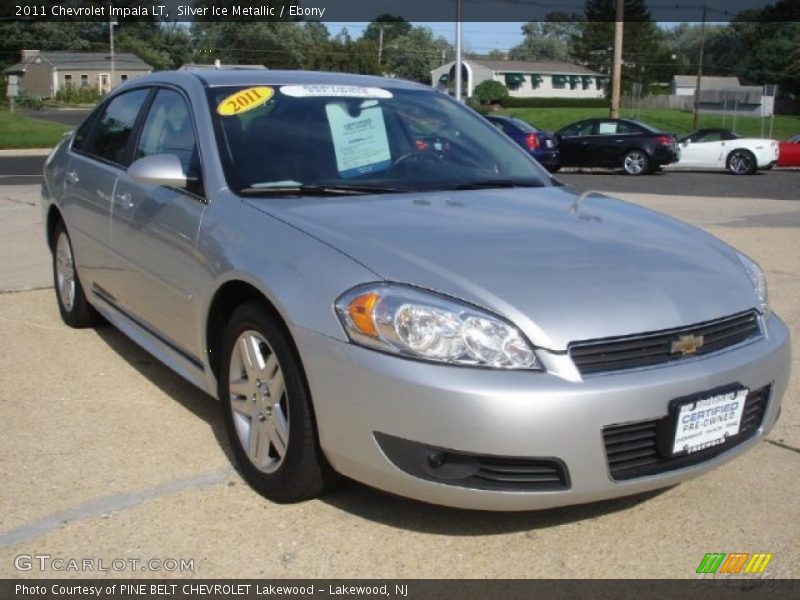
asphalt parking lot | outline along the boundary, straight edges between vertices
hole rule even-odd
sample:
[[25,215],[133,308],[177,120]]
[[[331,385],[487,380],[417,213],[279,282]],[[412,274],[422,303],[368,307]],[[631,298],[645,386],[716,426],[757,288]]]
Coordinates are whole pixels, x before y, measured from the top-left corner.
[[[666,170],[642,177],[623,176],[614,171],[595,169],[564,169],[555,176],[564,183],[583,189],[592,189],[615,193],[640,193],[713,197],[764,198],[790,200],[800,200],[800,168],[787,169],[774,169],[768,172],[759,172],[751,176],[734,176],[725,172],[677,171]],[[45,156],[0,156],[0,185],[19,185],[40,183]]]
[[101,573],[18,571],[14,558],[23,555],[102,559],[193,559],[193,570],[185,572],[137,571],[138,576],[254,577],[547,578],[593,577],[694,578],[696,567],[706,552],[768,552],[774,554],[766,577],[800,577],[800,505],[796,496],[800,474],[800,203],[755,195],[750,198],[625,194],[623,198],[667,213],[710,231],[757,259],[767,271],[773,308],[792,329],[794,349],[793,374],[779,425],[755,449],[707,475],[659,493],[590,505],[527,513],[476,513],[437,507],[393,497],[352,482],[322,498],[296,505],[272,505],[250,489],[232,468],[217,403],[168,370],[110,326],[74,331],[61,324],[50,283],[49,259],[42,236],[36,185],[0,186],[0,253],[6,258],[0,266],[0,455],[4,479],[0,492],[0,577],[131,576],[131,571]]

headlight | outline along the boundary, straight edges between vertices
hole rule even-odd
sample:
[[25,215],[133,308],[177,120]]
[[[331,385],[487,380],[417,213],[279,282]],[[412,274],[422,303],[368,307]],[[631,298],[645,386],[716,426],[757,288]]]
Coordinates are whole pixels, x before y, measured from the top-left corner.
[[344,294],[335,304],[336,311],[351,341],[364,346],[410,357],[451,364],[511,369],[541,370],[531,346],[517,328],[499,318],[480,309],[434,293],[396,284],[372,284],[356,288]]
[[759,265],[745,255],[737,252],[738,257],[752,283],[759,302],[759,309],[766,319],[770,316],[770,311],[767,286],[766,279],[762,270]]

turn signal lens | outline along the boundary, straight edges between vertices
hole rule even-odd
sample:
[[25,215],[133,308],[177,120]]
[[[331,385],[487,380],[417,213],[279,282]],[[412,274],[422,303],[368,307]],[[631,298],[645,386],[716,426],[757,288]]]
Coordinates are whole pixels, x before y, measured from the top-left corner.
[[348,309],[348,313],[353,324],[362,334],[377,337],[377,333],[373,319],[373,310],[380,297],[377,293],[368,293],[358,296],[350,302]]

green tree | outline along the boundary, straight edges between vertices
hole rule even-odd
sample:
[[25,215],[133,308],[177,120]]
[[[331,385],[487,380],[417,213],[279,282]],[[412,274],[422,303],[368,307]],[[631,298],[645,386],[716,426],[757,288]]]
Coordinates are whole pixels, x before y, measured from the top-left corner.
[[487,104],[500,102],[500,101],[509,96],[508,88],[500,82],[495,80],[485,80],[479,84],[474,88],[473,95],[482,104]]
[[375,18],[365,29],[362,35],[363,39],[379,42],[382,29],[383,33],[383,40],[385,44],[399,37],[408,35],[412,29],[412,25],[403,18],[399,16],[394,16],[390,14],[382,14]]
[[380,74],[380,67],[377,60],[378,47],[376,43],[371,40],[353,40],[345,30],[333,38],[320,45],[314,47],[313,52],[309,52],[304,67],[311,70],[344,72],[375,75]]
[[420,26],[412,29],[408,34],[397,37],[389,44],[384,43],[383,64],[386,73],[399,78],[425,83],[430,83],[431,71],[443,63],[442,57],[447,55],[450,50],[450,45],[442,36],[435,37],[430,28]]
[[553,12],[548,14],[543,22],[528,22],[521,27],[524,38],[522,42],[509,50],[509,58],[516,60],[567,60],[571,59],[570,45],[573,37],[580,33],[579,17],[561,12]]
[[510,56],[505,52],[498,49],[492,49],[486,54],[482,57],[488,60],[507,60]]
[[276,69],[296,69],[304,67],[313,48],[311,41],[315,32],[296,22],[231,22],[195,22],[192,26],[192,34],[197,49],[196,58],[197,62],[211,62],[218,58],[223,64],[249,64],[262,65]]
[[[652,20],[643,0],[625,0],[624,15],[623,60],[622,79],[623,89],[629,92],[634,82],[640,82],[645,85],[664,80],[666,70],[670,64],[670,55],[664,34]],[[580,24],[579,33],[572,35],[573,55],[578,61],[597,71],[610,74],[613,55],[615,8],[615,0],[587,0],[584,8],[585,20]]]

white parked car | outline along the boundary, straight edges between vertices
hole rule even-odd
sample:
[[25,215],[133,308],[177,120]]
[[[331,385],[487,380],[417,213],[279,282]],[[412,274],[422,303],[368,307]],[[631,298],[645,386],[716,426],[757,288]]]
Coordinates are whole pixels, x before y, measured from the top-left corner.
[[672,169],[726,169],[737,175],[753,174],[759,169],[770,169],[778,160],[778,142],[770,139],[752,138],[742,137],[728,129],[710,128],[698,130],[680,140],[680,160],[668,167]]

